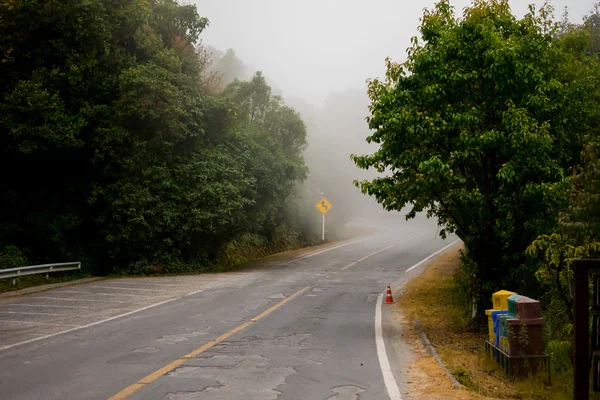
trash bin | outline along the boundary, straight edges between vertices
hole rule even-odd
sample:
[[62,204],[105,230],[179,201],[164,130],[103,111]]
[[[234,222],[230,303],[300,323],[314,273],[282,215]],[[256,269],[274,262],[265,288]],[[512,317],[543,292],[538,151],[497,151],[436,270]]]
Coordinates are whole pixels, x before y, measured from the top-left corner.
[[521,319],[526,320],[541,318],[542,316],[541,303],[537,300],[531,299],[527,297],[522,297],[516,301],[516,315],[520,317]]
[[495,343],[494,322],[492,314],[494,312],[501,311],[499,310],[493,309],[484,310],[487,317],[488,323],[488,331],[489,339],[490,343]]
[[506,322],[506,320],[513,317],[507,314],[507,310],[504,310],[504,313],[502,314],[497,315],[498,324],[497,342],[498,342],[497,346],[504,350],[502,347],[502,345],[508,337],[508,330]]
[[538,356],[543,354],[542,332],[543,324],[543,318],[524,319],[520,318],[507,319],[508,331],[508,349],[507,354],[514,356]]
[[515,355],[520,355],[535,356],[543,354],[542,332],[543,324],[541,305],[539,301],[524,296],[515,301],[517,318],[516,321],[508,321],[511,332],[509,336],[509,345],[511,352],[508,354]]
[[508,310],[508,301],[507,303],[508,297],[516,293],[504,290],[500,290],[500,291],[493,293],[493,307],[494,309],[503,310]]
[[492,343],[497,347],[499,346],[499,339],[501,335],[500,324],[498,318],[500,315],[504,315],[507,314],[507,310],[495,310],[491,312],[491,313],[493,328],[493,333],[494,335]]
[[516,316],[517,315],[516,306],[516,302],[520,299],[525,297],[515,293],[508,297],[507,301],[508,305],[508,314]]

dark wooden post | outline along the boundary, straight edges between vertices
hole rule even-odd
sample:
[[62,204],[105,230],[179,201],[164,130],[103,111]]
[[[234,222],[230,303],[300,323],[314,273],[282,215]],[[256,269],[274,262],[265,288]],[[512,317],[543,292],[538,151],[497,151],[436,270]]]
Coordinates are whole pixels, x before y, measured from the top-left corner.
[[600,260],[577,260],[573,262],[575,294],[574,303],[574,327],[575,343],[574,366],[574,400],[589,400],[589,378],[590,364],[589,341],[589,271],[595,268],[600,268]]

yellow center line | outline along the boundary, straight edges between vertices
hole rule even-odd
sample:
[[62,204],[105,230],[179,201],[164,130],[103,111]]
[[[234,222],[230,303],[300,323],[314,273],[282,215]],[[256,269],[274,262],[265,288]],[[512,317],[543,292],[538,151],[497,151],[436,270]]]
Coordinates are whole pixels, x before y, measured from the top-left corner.
[[398,244],[394,244],[376,251],[364,257],[341,268],[342,271],[352,267],[353,266],[375,255],[384,251],[397,245]]
[[345,270],[357,264],[357,262],[353,262],[341,268],[341,270]]
[[376,251],[364,257],[341,268],[342,271],[346,270],[359,263],[379,253],[396,246],[410,241],[422,236],[416,236],[411,238],[410,238],[384,248]]
[[157,379],[173,370],[182,364],[188,359],[196,356],[225,340],[234,334],[244,329],[263,318],[306,291],[311,287],[305,287],[297,292],[271,307],[262,313],[248,321],[227,332],[215,339],[207,343],[188,354],[182,357],[177,359],[152,373],[114,395],[109,398],[109,400],[119,400],[124,399]]
[[359,263],[373,256],[386,250],[395,246],[397,245],[395,244],[394,244],[379,250],[364,257],[358,260],[357,259],[357,263]]

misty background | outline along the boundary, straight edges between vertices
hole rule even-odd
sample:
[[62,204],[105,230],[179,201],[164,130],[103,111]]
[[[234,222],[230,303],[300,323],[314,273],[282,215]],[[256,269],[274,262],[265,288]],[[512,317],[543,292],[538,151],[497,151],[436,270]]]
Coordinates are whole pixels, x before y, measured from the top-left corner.
[[[199,14],[210,19],[210,26],[202,35],[203,42],[223,51],[233,48],[239,58],[252,68],[263,71],[280,89],[286,97],[299,97],[318,107],[322,107],[330,94],[344,91],[350,88],[365,89],[364,80],[384,75],[384,59],[388,56],[397,61],[403,60],[411,38],[417,34],[417,28],[424,9],[433,7],[435,0],[400,1],[396,0],[313,0],[294,1],[288,0],[195,0]],[[579,22],[592,8],[594,0],[554,0],[555,16],[560,19],[564,6],[569,8],[571,22]],[[529,4],[543,5],[543,0],[510,0],[513,11],[517,16],[522,16],[527,10]],[[468,0],[451,0],[458,14],[472,2]]]
[[[212,60],[212,70],[220,74],[223,87],[236,79],[249,81],[256,71],[262,71],[274,93],[283,97],[286,103],[300,113],[307,126],[308,146],[304,155],[310,174],[298,192],[304,207],[303,213],[309,225],[320,228],[320,215],[313,206],[324,195],[334,206],[327,215],[328,227],[337,227],[355,218],[387,215],[374,199],[362,194],[353,184],[353,180],[372,179],[378,173],[358,169],[350,159],[350,154],[372,153],[378,146],[366,142],[369,130],[365,119],[368,113],[367,79],[383,76],[385,72],[384,58],[390,57],[395,61],[403,61],[411,38],[417,35],[417,28],[424,9],[434,7],[435,0],[404,2],[393,0],[307,0],[303,1],[273,0],[248,1],[244,0],[195,0],[198,12],[210,20],[209,28],[203,34],[203,44]],[[556,0],[551,3],[555,9],[555,19],[561,19],[567,6],[570,22],[579,22],[592,9],[594,0]],[[511,5],[515,14],[521,16],[527,12],[529,3],[539,8],[544,1],[513,1]],[[472,3],[468,0],[451,1],[458,16],[462,15],[462,9]]]
[[[352,88],[329,94],[323,105],[319,107],[300,97],[285,96],[279,85],[266,75],[266,80],[273,89],[273,94],[283,96],[287,105],[299,112],[307,128],[307,147],[304,154],[306,164],[309,168],[309,175],[297,192],[299,198],[297,202],[303,209],[300,213],[311,231],[320,230],[321,224],[321,215],[314,207],[322,197],[326,197],[334,206],[327,215],[327,228],[338,227],[354,218],[371,217],[385,213],[380,206],[371,198],[362,194],[353,184],[354,180],[371,179],[377,175],[376,171],[359,170],[350,159],[350,154],[372,152],[377,149],[377,145],[366,143],[365,138],[370,134],[365,119],[368,113],[369,100],[364,89]],[[236,79],[241,80],[250,80],[257,70],[244,62],[233,49],[222,51],[206,44],[203,48],[211,58],[211,70],[220,76],[220,90],[224,88]]]

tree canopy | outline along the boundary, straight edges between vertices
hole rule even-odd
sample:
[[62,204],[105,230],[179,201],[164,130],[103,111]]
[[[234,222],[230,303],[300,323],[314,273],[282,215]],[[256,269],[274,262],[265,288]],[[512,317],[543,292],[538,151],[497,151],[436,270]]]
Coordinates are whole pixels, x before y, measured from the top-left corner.
[[51,1],[24,0],[0,3],[0,167],[6,174],[0,185],[0,254],[10,254],[21,263],[81,259],[101,273],[121,271],[145,272],[183,263],[206,263],[214,261],[225,242],[247,232],[273,237],[277,230],[291,223],[287,206],[297,184],[307,176],[302,154],[306,141],[306,129],[299,115],[274,95],[260,72],[249,82],[233,81],[222,94],[215,90],[209,60],[198,39],[210,22],[198,14],[196,7],[167,0],[108,2],[63,0]]
[[571,37],[559,37],[558,26],[551,21],[548,6],[536,11],[533,7],[521,20],[513,15],[507,0],[477,0],[458,18],[447,0],[442,0],[431,10],[425,11],[420,28],[421,38],[414,38],[405,63],[387,62],[386,80],[371,80],[368,88],[371,100],[369,124],[374,133],[366,140],[381,144],[381,148],[372,155],[352,156],[358,166],[388,172],[385,177],[358,183],[364,193],[374,196],[388,211],[410,207],[409,218],[424,210],[444,227],[440,234],[456,233],[464,242],[470,271],[472,292],[486,302],[489,293],[502,287],[535,289],[536,262],[528,257],[525,250],[538,235],[550,231],[556,226],[559,211],[568,205],[569,198],[565,194],[572,167],[578,163],[583,138],[597,123],[597,64],[585,54],[587,50]]

